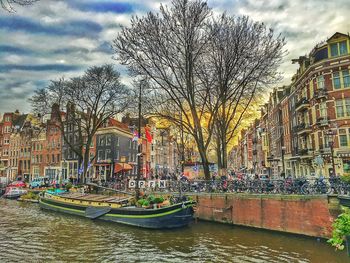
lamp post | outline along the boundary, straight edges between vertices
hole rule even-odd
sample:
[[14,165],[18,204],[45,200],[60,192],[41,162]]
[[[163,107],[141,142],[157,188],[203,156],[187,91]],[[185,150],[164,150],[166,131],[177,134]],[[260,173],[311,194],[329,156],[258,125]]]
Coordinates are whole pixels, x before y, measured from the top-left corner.
[[[124,164],[126,161],[126,156],[122,156],[120,157],[120,161],[122,164],[122,181],[126,180],[125,179],[124,176],[125,178],[125,173]],[[125,182],[125,189],[123,190],[126,190],[127,186]]]

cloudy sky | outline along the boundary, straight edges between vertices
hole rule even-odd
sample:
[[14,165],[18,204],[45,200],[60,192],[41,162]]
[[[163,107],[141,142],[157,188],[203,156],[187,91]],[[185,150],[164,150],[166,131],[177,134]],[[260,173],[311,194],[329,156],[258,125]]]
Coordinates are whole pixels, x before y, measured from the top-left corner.
[[[110,46],[112,41],[118,33],[121,25],[128,25],[131,15],[141,16],[149,11],[158,11],[160,3],[166,4],[171,1],[139,0],[42,0],[31,7],[16,7],[16,13],[9,13],[0,9],[0,112],[19,110],[23,112],[31,110],[27,100],[36,88],[46,86],[50,79],[56,79],[62,76],[67,77],[77,76],[90,66],[116,62],[113,58],[113,53]],[[233,15],[249,15],[252,19],[263,22],[286,38],[288,54],[285,58],[280,70],[284,75],[284,79],[281,84],[288,84],[297,66],[290,63],[291,59],[306,54],[318,43],[333,35],[336,31],[346,33],[350,31],[350,0],[208,0],[208,4],[217,13],[226,12]],[[127,81],[126,70],[120,66],[117,66],[123,75],[123,79]]]

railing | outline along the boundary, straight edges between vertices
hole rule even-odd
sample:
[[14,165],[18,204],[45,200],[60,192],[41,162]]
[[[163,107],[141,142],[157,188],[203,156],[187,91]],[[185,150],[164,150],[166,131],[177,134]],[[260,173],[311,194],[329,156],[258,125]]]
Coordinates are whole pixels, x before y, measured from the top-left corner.
[[295,105],[295,107],[296,109],[302,105],[308,105],[309,104],[309,100],[306,98],[304,97],[302,98],[298,101],[297,102]]
[[328,117],[321,117],[317,118],[317,124],[320,126],[324,126],[329,124],[329,122]]
[[298,151],[298,155],[307,155],[308,153],[308,149],[299,149]]
[[[148,181],[143,181],[142,190],[148,193],[154,192],[173,193],[240,193],[263,194],[281,194],[286,195],[290,194],[309,195],[345,194],[350,195],[350,184],[345,183],[338,178],[323,179],[290,178],[282,179],[237,179],[237,178],[230,180],[211,180],[207,181],[203,180],[195,180],[191,181],[187,180],[162,180],[162,184],[153,183],[153,187],[149,187]],[[127,190],[132,191],[133,189],[126,187],[125,181],[119,183],[109,184],[108,187],[121,190],[127,189]]]
[[323,97],[327,97],[327,90],[325,89],[319,89],[321,90],[317,90],[314,94],[314,97],[317,99],[319,99]]

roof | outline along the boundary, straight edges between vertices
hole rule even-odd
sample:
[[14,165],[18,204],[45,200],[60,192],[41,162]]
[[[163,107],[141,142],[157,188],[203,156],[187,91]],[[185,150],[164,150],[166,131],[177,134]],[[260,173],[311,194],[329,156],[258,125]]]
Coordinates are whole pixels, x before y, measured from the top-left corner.
[[14,118],[13,125],[14,126],[17,128],[22,128],[27,118],[28,114],[23,114],[18,116],[17,116]]
[[349,38],[349,35],[348,34],[344,34],[339,32],[336,32],[336,33],[331,36],[331,37],[327,39],[327,42],[330,42],[331,40],[343,37],[345,37]]

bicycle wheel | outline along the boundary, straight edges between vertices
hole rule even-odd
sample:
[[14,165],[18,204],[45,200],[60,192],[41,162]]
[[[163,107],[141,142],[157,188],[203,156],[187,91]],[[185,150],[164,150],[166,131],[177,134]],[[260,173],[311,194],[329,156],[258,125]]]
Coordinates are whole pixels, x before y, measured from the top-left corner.
[[310,185],[308,184],[304,184],[301,188],[301,193],[305,195],[311,194],[310,187]]

